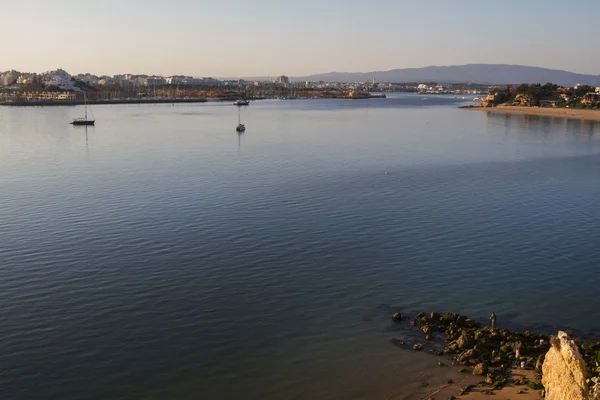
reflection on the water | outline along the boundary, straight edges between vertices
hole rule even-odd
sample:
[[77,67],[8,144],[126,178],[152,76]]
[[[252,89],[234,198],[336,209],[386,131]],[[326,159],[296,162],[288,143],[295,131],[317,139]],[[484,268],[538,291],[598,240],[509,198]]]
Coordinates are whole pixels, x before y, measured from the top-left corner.
[[238,150],[241,149],[241,137],[243,136],[244,132],[242,131],[238,132],[237,131],[238,141]]
[[506,133],[518,131],[526,131],[544,137],[553,134],[575,135],[579,136],[586,135],[591,138],[600,135],[600,122],[593,120],[575,119],[560,117],[519,114],[486,112],[489,127],[496,127],[499,125],[503,125]]

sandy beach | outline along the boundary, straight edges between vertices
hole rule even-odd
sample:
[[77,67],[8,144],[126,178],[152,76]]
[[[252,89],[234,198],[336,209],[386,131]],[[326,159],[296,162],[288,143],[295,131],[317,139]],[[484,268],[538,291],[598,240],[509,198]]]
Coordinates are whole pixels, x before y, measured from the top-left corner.
[[[330,381],[328,386],[324,388],[319,398],[330,400],[428,400],[449,398],[479,400],[490,399],[491,385],[478,385],[486,376],[472,375],[472,366],[463,366],[453,363],[452,355],[437,356],[424,352],[415,352],[408,346],[404,350],[394,349],[387,355],[367,361],[364,366],[355,369],[353,374],[342,373],[338,378]],[[508,381],[501,389],[492,391],[494,400],[541,400],[540,392],[522,384],[516,385],[515,381],[524,378],[537,383],[536,372],[531,369],[514,368],[510,371]],[[460,394],[461,388],[473,385],[466,394]],[[288,398],[302,398],[296,394],[290,393]],[[405,360],[410,360],[410,366],[407,367]],[[467,372],[458,372],[464,368]]]
[[[517,398],[524,400],[541,400],[540,390],[534,390],[524,385],[515,385],[514,381],[518,379],[526,378],[531,381],[535,381],[535,371],[515,369],[510,374],[509,383],[500,390],[490,391],[488,388],[477,385],[482,379],[482,377],[456,373],[455,367],[450,374],[455,377],[452,384],[442,384],[435,388],[429,388],[429,391],[423,390],[414,397],[400,397],[400,399],[418,398],[430,400],[438,398],[446,399],[452,396],[458,399],[462,399],[481,400],[486,399],[493,395],[495,400],[511,400]],[[467,394],[459,395],[460,389],[467,385],[475,385]]]
[[528,115],[545,116],[565,118],[600,121],[600,110],[596,110],[557,108],[522,107],[514,106],[498,106],[496,107],[463,107],[467,110],[477,110],[495,113],[506,113]]

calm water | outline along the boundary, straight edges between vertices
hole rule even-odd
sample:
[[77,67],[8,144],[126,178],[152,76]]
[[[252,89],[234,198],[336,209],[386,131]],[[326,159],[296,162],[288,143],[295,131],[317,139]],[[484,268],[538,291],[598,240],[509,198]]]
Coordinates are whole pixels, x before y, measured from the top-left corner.
[[390,346],[389,314],[393,311],[458,311],[483,320],[494,310],[501,324],[547,329],[570,327],[582,333],[600,335],[600,320],[596,318],[600,260],[600,124],[591,122],[510,115],[496,115],[456,109],[459,99],[401,95],[383,100],[358,101],[330,100],[256,102],[242,111],[248,132],[238,138],[236,109],[228,104],[96,106],[97,127],[87,129],[68,126],[69,119],[82,113],[82,108],[0,108],[0,398],[5,399],[168,399],[222,398],[227,399],[386,398],[421,370],[413,355]]

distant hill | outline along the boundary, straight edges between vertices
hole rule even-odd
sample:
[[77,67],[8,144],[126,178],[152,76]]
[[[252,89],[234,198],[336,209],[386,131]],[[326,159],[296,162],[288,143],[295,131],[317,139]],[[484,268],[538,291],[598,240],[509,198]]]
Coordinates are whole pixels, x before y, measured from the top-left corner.
[[544,83],[549,82],[564,86],[573,86],[579,83],[591,85],[600,86],[600,75],[589,75],[573,73],[567,71],[516,65],[494,64],[470,64],[455,66],[431,66],[419,68],[396,69],[388,71],[379,71],[363,73],[357,73],[335,72],[292,78],[293,81],[319,81],[342,82],[362,82],[374,80],[378,82],[428,82],[451,83],[466,82],[482,84],[497,84]]

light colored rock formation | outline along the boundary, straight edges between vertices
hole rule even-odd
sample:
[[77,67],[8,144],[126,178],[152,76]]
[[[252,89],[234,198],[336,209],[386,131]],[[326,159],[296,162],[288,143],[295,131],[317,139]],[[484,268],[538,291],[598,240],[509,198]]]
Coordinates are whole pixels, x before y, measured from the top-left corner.
[[476,365],[473,370],[473,375],[486,375],[488,371],[488,366],[482,363],[480,363]]
[[517,94],[513,102],[514,107],[515,106],[532,106],[535,104],[534,100],[530,95],[526,94]]
[[587,400],[588,396],[588,388],[586,382],[586,368],[585,363],[574,341],[570,339],[565,332],[559,331],[558,335],[551,338],[551,342],[552,346],[546,355],[542,368],[542,383],[545,387],[547,400]]

